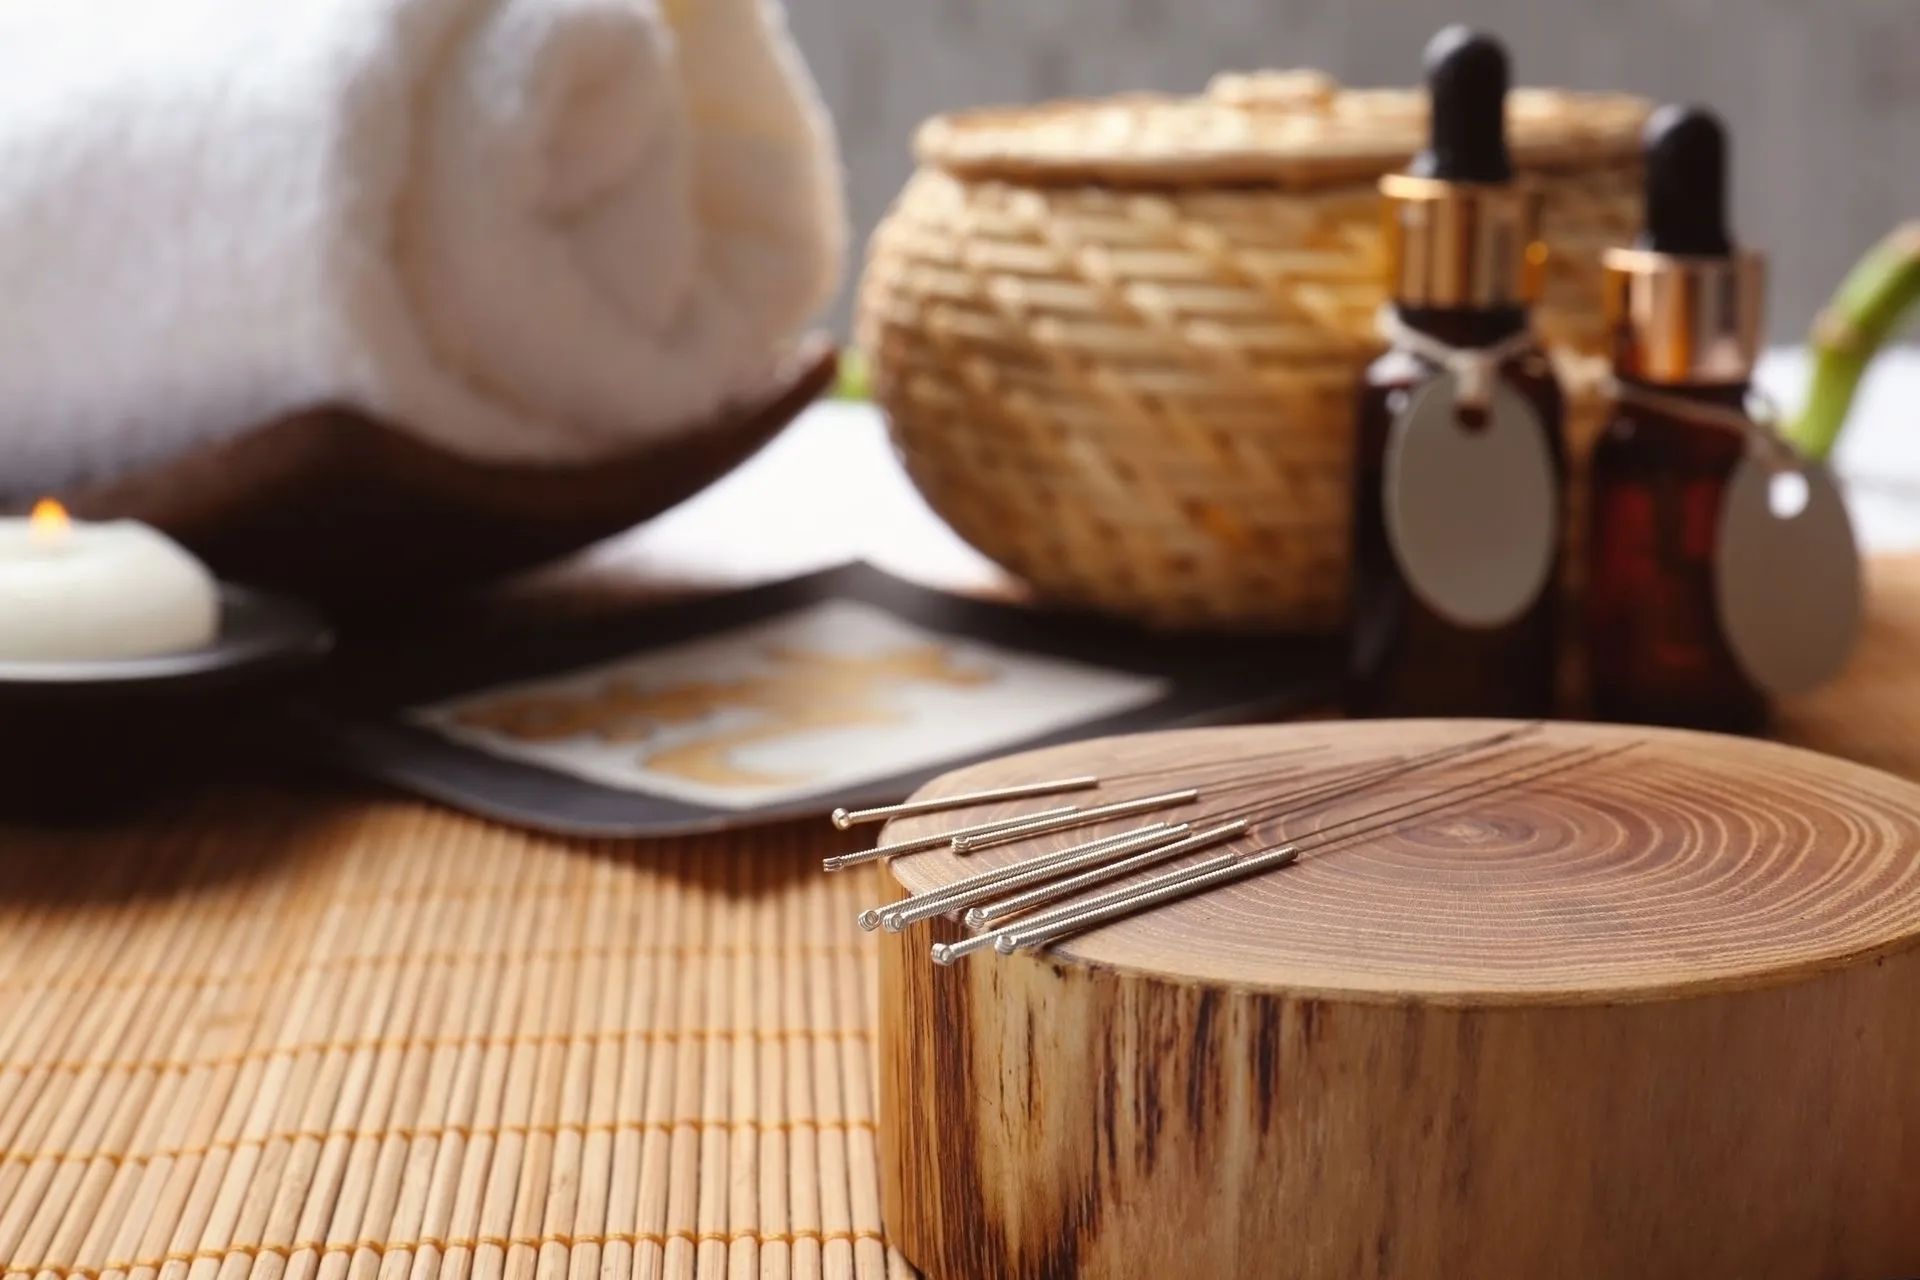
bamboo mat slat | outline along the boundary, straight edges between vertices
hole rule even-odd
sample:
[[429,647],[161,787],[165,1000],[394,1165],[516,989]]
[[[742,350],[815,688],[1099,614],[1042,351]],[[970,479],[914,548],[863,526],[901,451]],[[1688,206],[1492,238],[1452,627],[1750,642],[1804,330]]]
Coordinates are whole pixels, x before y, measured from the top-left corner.
[[[637,846],[568,841],[507,830],[417,804],[246,789],[190,797],[129,827],[87,832],[0,826],[0,1270],[5,1280],[644,1280],[902,1279],[914,1273],[881,1236],[874,1142],[874,953],[849,922],[875,889],[871,876],[822,877],[816,858],[851,843],[819,824]],[[1783,714],[1781,735],[1920,779],[1920,558],[1874,565],[1866,642],[1847,680]]]

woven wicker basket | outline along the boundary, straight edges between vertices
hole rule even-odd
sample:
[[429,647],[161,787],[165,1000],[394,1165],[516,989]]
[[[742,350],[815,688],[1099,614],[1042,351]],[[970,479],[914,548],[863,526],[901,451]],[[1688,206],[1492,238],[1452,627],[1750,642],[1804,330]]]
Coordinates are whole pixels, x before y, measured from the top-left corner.
[[[860,341],[872,359],[874,387],[909,472],[930,502],[970,542],[1052,598],[1162,625],[1321,628],[1337,624],[1344,604],[1353,383],[1378,346],[1373,327],[1385,272],[1376,178],[1403,165],[1424,135],[1424,98],[1408,91],[1344,91],[1314,72],[1221,77],[1200,98],[1135,97],[938,117],[923,127],[916,144],[921,166],[874,237],[860,299]],[[1543,231],[1552,251],[1539,326],[1560,357],[1598,347],[1598,254],[1639,226],[1638,135],[1648,104],[1631,98],[1519,89],[1509,104],[1517,164],[1543,191]],[[1590,435],[1589,408],[1571,434]]]

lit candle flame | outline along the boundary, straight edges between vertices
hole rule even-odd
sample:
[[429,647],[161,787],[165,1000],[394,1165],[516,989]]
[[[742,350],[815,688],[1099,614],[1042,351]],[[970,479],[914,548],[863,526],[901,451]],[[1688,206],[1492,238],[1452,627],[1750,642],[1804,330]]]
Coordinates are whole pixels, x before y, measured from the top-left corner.
[[33,507],[30,518],[29,527],[33,542],[44,546],[57,545],[64,541],[71,527],[71,517],[62,503],[50,498],[42,498]]

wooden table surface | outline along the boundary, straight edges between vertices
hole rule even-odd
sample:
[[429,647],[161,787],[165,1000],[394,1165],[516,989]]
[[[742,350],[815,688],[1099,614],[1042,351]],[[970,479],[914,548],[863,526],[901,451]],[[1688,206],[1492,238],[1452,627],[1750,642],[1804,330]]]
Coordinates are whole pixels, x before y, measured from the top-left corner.
[[[646,844],[569,841],[512,832],[337,778],[214,780],[137,818],[83,830],[0,823],[0,1278],[239,1280],[525,1276],[903,1276],[909,1268],[882,1240],[873,1145],[872,948],[849,921],[878,889],[869,877],[820,877],[812,860],[846,843],[823,825]],[[983,587],[999,577],[925,511],[895,468],[870,413],[826,405],[742,472],[650,527],[515,589],[559,599],[623,582],[640,594],[782,577],[859,556],[937,585]],[[1868,641],[1846,682],[1784,709],[1781,734],[1920,779],[1920,558],[1877,562]]]

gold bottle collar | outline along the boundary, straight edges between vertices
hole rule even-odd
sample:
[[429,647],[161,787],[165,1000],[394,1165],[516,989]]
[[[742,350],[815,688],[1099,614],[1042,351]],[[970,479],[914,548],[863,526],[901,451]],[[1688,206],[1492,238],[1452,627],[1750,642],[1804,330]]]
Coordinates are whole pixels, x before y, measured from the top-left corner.
[[1538,297],[1546,252],[1537,235],[1540,194],[1525,183],[1477,184],[1395,174],[1382,178],[1379,188],[1387,198],[1386,229],[1391,298],[1400,306],[1460,309],[1526,306]]
[[1762,254],[1742,250],[1728,257],[1686,257],[1624,247],[1608,250],[1603,258],[1605,310],[1615,374],[1647,382],[1677,384],[1721,384],[1746,381],[1760,353],[1766,267]]

